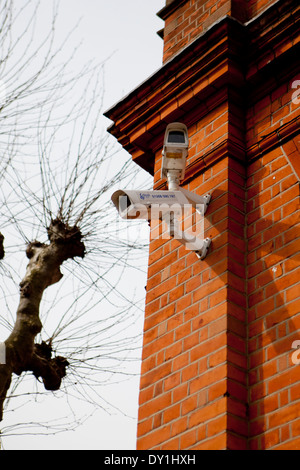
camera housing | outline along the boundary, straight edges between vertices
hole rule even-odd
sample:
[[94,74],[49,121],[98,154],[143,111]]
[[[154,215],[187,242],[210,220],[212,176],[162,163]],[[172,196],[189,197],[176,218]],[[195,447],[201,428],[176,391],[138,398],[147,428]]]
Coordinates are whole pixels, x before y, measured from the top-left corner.
[[159,208],[162,214],[172,211],[178,213],[184,205],[190,203],[181,191],[167,191],[163,190],[159,191],[133,190],[117,190],[111,197],[113,203],[118,211],[122,219],[141,219],[150,220],[153,213],[153,207]]
[[188,131],[186,125],[181,123],[176,122],[168,125],[165,132],[162,156],[163,156],[162,163],[162,177],[168,177],[169,171],[177,171],[177,176],[180,182],[184,178],[186,162],[188,151],[189,142],[188,137]]
[[205,196],[200,196],[189,191],[179,187],[179,183],[184,177],[189,142],[188,137],[188,131],[186,125],[181,123],[176,122],[168,125],[165,132],[162,156],[162,177],[166,177],[168,181],[168,190],[121,190],[115,191],[111,197],[113,203],[122,219],[127,219],[162,220],[167,224],[170,237],[175,238],[188,249],[194,251],[200,259],[205,259],[211,242],[210,238],[202,239],[181,230],[179,220],[182,216],[185,207],[192,207],[203,216],[204,216],[211,198],[209,194]]
[[150,220],[154,213],[153,208],[160,211],[161,215],[171,212],[178,216],[182,213],[183,206],[191,206],[204,216],[210,200],[210,195],[204,196],[204,197],[196,195],[180,187],[177,191],[155,190],[117,190],[111,197],[112,201],[122,219],[141,219]]

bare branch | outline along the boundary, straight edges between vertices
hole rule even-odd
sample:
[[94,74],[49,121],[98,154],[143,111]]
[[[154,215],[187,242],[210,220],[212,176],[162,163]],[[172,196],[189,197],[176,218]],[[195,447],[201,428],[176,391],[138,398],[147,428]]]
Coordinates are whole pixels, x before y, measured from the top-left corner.
[[[110,194],[121,181],[128,187],[136,182],[139,167],[118,153],[102,128],[103,76],[104,64],[87,63],[76,75],[70,70],[76,47],[69,61],[60,61],[61,45],[56,45],[55,37],[58,1],[54,6],[50,27],[38,45],[34,47],[35,28],[42,3],[37,0],[28,0],[20,6],[12,0],[3,0],[0,4],[0,77],[5,83],[6,95],[0,104],[0,142],[1,156],[0,171],[1,187],[0,229],[5,237],[5,257],[0,265],[1,278],[0,303],[1,307],[0,330],[2,340],[6,339],[7,363],[0,366],[0,421],[3,408],[8,416],[21,394],[26,401],[47,390],[60,390],[60,396],[75,397],[88,403],[112,409],[103,395],[103,386],[130,374],[128,365],[139,359],[140,341],[136,326],[142,316],[144,299],[128,289],[125,281],[137,270],[142,276],[147,242],[140,240],[140,223],[132,224],[130,234],[118,220],[110,201]],[[0,235],[0,259],[4,256],[4,237]],[[23,376],[32,378],[33,388],[29,393],[28,383],[22,380]],[[23,426],[19,428],[16,414],[14,425],[23,432]],[[45,386],[37,391],[34,387],[40,387],[40,378]],[[6,429],[12,434],[11,426],[8,422]],[[74,411],[74,421],[81,421]]]

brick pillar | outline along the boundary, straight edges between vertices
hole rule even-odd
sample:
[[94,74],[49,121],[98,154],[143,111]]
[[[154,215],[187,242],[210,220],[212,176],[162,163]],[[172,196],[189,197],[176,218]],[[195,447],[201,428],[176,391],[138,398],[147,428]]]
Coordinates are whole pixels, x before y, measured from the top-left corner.
[[207,449],[246,448],[247,424],[245,419],[247,408],[246,367],[246,330],[245,323],[246,307],[244,218],[245,168],[232,158],[227,157],[192,180],[188,188],[200,194],[211,193],[213,200],[207,214],[206,236],[212,237],[213,243],[212,251],[205,261],[200,261],[193,252],[188,252],[175,240],[152,240],[150,248],[140,399],[138,437],[138,448],[185,449],[190,448]]
[[[249,407],[250,412],[249,449],[300,449],[300,421],[299,417],[300,395],[300,382],[299,355],[296,355],[296,364],[292,358],[296,351],[293,347],[293,342],[300,340],[300,288],[299,284],[300,260],[300,210],[299,185],[300,177],[299,164],[300,152],[299,119],[299,100],[293,100],[293,78],[274,88],[272,92],[255,103],[248,111],[248,137],[251,148],[251,157],[256,159],[249,166],[247,184],[248,297]],[[261,148],[258,150],[257,135],[263,134],[267,137],[261,139]]]
[[[159,14],[165,20],[164,43],[164,66],[106,114],[113,122],[110,131],[131,154],[134,161],[154,175],[154,189],[167,189],[166,181],[161,178],[161,154],[165,128],[169,122],[180,121],[187,124],[190,144],[183,187],[200,195],[210,193],[212,198],[205,217],[205,236],[212,240],[208,255],[203,261],[175,240],[157,237],[157,226],[152,223],[152,237],[150,241],[137,437],[137,449],[300,449],[300,443],[300,358],[293,342],[300,341],[300,300],[299,277],[300,243],[299,218],[300,143],[300,68],[298,58],[300,50],[300,8],[297,0],[263,1],[218,1],[172,0]],[[197,227],[195,215],[191,222]]]
[[157,14],[165,21],[164,34],[164,49],[163,60],[165,62],[171,58],[202,34],[203,34],[216,22],[227,15],[232,17],[242,22],[250,20],[269,6],[277,2],[274,0],[248,1],[246,0],[172,0],[166,2],[166,6]]

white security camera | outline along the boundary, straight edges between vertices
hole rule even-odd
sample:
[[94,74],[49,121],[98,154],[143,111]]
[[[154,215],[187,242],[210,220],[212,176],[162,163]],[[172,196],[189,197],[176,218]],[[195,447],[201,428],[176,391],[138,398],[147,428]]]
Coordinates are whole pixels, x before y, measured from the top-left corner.
[[111,198],[114,205],[118,211],[121,218],[126,219],[162,220],[167,224],[169,233],[171,237],[176,239],[188,249],[195,251],[199,258],[204,259],[206,255],[211,242],[211,238],[201,239],[181,230],[178,222],[184,213],[185,209],[194,208],[203,216],[210,201],[210,195],[202,197],[189,192],[181,188],[177,191],[153,190],[154,191],[136,190],[119,190],[113,193]]
[[211,238],[201,239],[181,230],[179,220],[182,215],[185,208],[194,207],[203,217],[211,199],[211,195],[200,196],[184,189],[179,186],[179,181],[184,178],[187,154],[188,152],[188,134],[187,127],[181,123],[172,123],[167,126],[164,139],[162,166],[162,175],[168,178],[168,190],[119,190],[113,193],[111,198],[114,205],[123,219],[130,219],[161,220],[165,221],[168,226],[170,236],[177,239],[181,243],[188,249],[195,251],[198,257],[203,259],[206,255],[211,242]]
[[184,178],[187,154],[188,154],[188,147],[189,143],[188,138],[188,133],[186,125],[181,123],[176,122],[168,125],[165,132],[162,156],[162,177],[167,177],[169,181],[169,189],[174,189],[170,187],[170,176],[176,179],[177,184]]
[[119,190],[112,194],[111,198],[120,215],[124,219],[143,219],[150,220],[156,212],[155,211],[159,209],[163,215],[163,213],[175,212],[178,216],[185,204],[188,205],[189,201],[181,191],[171,191],[159,190],[155,191],[137,190]]
[[123,219],[142,219],[151,220],[151,218],[156,218],[155,215],[159,213],[163,215],[171,212],[180,217],[185,206],[195,208],[199,213],[204,214],[210,201],[210,195],[202,197],[194,194],[181,188],[177,191],[155,190],[119,190],[113,193],[111,198],[114,205]]

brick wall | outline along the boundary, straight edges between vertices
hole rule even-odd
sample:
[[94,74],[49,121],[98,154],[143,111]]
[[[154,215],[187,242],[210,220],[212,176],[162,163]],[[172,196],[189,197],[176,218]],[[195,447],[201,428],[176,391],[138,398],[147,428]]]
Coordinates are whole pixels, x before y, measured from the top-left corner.
[[[248,298],[249,397],[250,425],[249,436],[251,449],[300,449],[299,425],[300,421],[298,412],[300,403],[299,366],[292,361],[293,349],[293,341],[300,339],[300,291],[299,284],[300,262],[299,171],[298,163],[300,137],[298,136],[283,141],[249,166],[247,184],[247,223],[248,257],[247,264]],[[248,133],[249,143],[260,138],[261,140],[275,129],[286,126],[299,116],[299,104],[293,102],[293,83],[297,76],[293,80],[289,80],[274,89],[247,111],[249,127]]]
[[299,105],[293,103],[292,97],[295,90],[293,86],[297,79],[297,75],[294,76],[278,86],[272,87],[269,92],[265,93],[261,99],[248,108],[246,118],[247,122],[246,137],[246,141],[247,147],[251,148],[259,140],[263,139],[265,135],[276,131],[281,126],[287,124],[299,115]]
[[[199,194],[211,193],[212,201],[206,215],[205,235],[213,238],[209,256],[201,262],[174,240],[152,240],[150,250],[138,435],[138,448],[175,449],[300,449],[300,383],[299,366],[292,361],[293,341],[300,340],[300,291],[299,287],[300,233],[299,221],[300,137],[293,135],[293,121],[298,122],[299,104],[292,98],[298,76],[292,71],[277,71],[277,76],[265,74],[265,80],[257,86],[257,74],[296,42],[290,35],[268,53],[263,52],[259,60],[249,61],[246,79],[255,84],[249,87],[248,104],[243,114],[228,92],[221,97],[206,101],[207,113],[189,127],[190,146],[187,166],[205,156],[228,138],[248,149],[249,165],[241,164],[237,158],[224,158],[190,179],[185,187]],[[155,158],[154,187],[161,187],[161,155],[159,151]],[[269,4],[248,2],[249,10],[253,16]],[[186,1],[180,8],[187,8]]]
[[[175,240],[153,239],[150,248],[138,433],[138,449],[237,449],[300,448],[300,385],[299,366],[292,362],[292,342],[300,339],[300,312],[299,265],[300,255],[299,174],[293,165],[299,155],[300,137],[285,142],[252,163],[246,168],[235,160],[225,158],[197,176],[185,187],[199,194],[211,193],[213,199],[206,216],[205,235],[212,238],[211,253],[200,263],[193,252],[188,252]],[[272,132],[275,125],[283,125],[300,111],[291,101],[292,94],[290,81],[248,109],[248,126],[253,135],[251,142],[257,141],[259,124],[268,117],[269,127],[264,127],[264,133]],[[202,121],[190,128],[191,160],[208,147],[210,141],[205,129],[215,129],[216,137],[226,134],[228,111],[223,105],[206,117],[206,127]],[[161,184],[160,173],[161,154],[156,157],[155,184]],[[283,112],[280,120],[276,112],[287,105],[290,113]]]
[[279,448],[299,448],[299,407],[300,403],[299,386],[299,366],[292,363],[292,342],[300,339],[300,312],[299,265],[300,243],[299,210],[299,180],[286,156],[283,145],[252,164],[249,168],[248,193],[248,225],[247,229],[248,239],[248,290],[249,306],[248,315],[249,343],[250,427],[250,449],[264,449],[279,445]]
[[276,3],[277,0],[248,0],[246,5],[245,7],[247,10],[247,19],[249,20],[253,18],[259,14],[263,11],[268,7]]
[[[138,435],[138,448],[182,449],[227,448],[246,448],[247,424],[245,420],[247,396],[246,384],[245,313],[246,304],[245,293],[245,243],[243,235],[244,219],[244,203],[243,199],[244,169],[235,162],[225,159],[193,180],[192,189],[199,194],[213,193],[213,200],[207,219],[205,235],[213,237],[213,251],[207,261],[200,262],[193,252],[189,252],[175,240],[152,240],[150,249],[144,336],[142,377],[141,384]],[[236,202],[238,193],[242,197]]]
[[[138,433],[138,449],[187,449],[246,448],[247,430],[246,285],[245,267],[246,253],[244,234],[245,218],[245,167],[231,158],[225,158],[190,180],[186,188],[201,195],[212,194],[212,201],[206,215],[204,236],[212,239],[211,255],[201,263],[194,252],[189,252],[175,240],[157,238],[159,230],[156,221],[152,222],[152,239],[150,247],[146,303]],[[228,115],[235,116],[228,106],[228,97],[225,93],[222,104],[211,106],[214,108],[193,125],[189,126],[190,147],[187,163],[187,167],[226,140],[230,129]],[[155,157],[154,188],[161,187],[161,151]]]
[[175,1],[166,4],[167,8],[162,10],[160,17],[165,20],[164,35],[164,46],[163,61],[165,62],[171,58],[181,50],[202,34],[211,26],[223,17],[227,15],[231,16],[242,22],[249,21],[268,7],[276,2],[276,0],[181,0]]
[[231,9],[231,0],[189,0],[187,1],[181,2],[181,5],[165,17],[164,40],[164,52],[163,59],[165,62],[190,43],[198,36],[202,33],[218,19],[230,13]]
[[[175,49],[166,49],[166,54],[178,53],[177,61],[166,61],[161,70],[112,110],[111,116],[116,123],[113,132],[141,166],[152,171],[154,178],[154,189],[167,189],[166,182],[161,176],[161,153],[164,131],[168,123],[177,120],[187,124],[190,145],[183,187],[200,195],[210,193],[212,198],[205,217],[203,237],[211,237],[212,243],[207,257],[201,261],[177,241],[166,238],[163,225],[152,221],[146,301],[137,444],[137,449],[300,449],[300,355],[293,344],[300,339],[300,184],[300,68],[298,59],[300,51],[300,5],[296,0],[260,1],[234,0],[231,9],[243,6],[249,18],[259,15],[245,25],[225,17],[179,53],[181,47],[179,35],[174,42]],[[213,8],[216,2],[172,0],[161,15],[166,17],[165,48],[172,30],[171,24],[186,15],[190,22],[196,5]],[[189,228],[199,230],[198,219],[194,213],[188,217]]]

